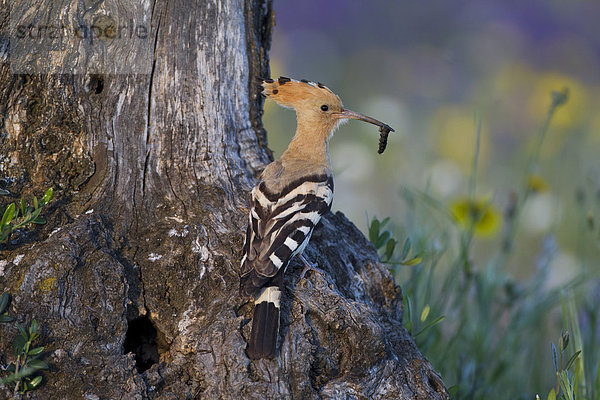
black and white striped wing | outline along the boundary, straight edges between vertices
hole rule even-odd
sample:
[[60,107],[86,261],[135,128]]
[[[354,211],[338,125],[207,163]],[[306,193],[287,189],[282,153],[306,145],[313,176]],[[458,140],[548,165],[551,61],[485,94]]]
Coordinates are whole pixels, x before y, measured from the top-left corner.
[[242,263],[242,294],[247,295],[253,294],[278,273],[281,269],[285,269],[292,258],[303,251],[311,237],[313,230],[323,215],[329,212],[333,197],[333,181],[331,177],[323,174],[303,178],[289,184],[279,193],[273,193],[268,190],[264,182],[260,183],[252,190],[251,207]]

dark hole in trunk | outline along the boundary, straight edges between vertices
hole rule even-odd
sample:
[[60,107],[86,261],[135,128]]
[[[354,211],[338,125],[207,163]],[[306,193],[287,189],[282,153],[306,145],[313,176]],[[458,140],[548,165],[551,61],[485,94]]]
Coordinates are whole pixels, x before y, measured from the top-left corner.
[[148,316],[144,315],[129,321],[124,344],[124,354],[130,353],[134,353],[135,357],[136,365],[137,370],[141,373],[149,369],[154,364],[159,362],[159,349],[157,339],[157,331]]

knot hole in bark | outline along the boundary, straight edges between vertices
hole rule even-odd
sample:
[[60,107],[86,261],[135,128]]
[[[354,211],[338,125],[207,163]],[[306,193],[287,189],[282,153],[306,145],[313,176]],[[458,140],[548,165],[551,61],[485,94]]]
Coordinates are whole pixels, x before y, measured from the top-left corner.
[[90,74],[87,78],[85,84],[85,86],[86,92],[90,93],[101,94],[104,88],[104,79],[102,75],[100,74]]
[[159,333],[147,314],[129,321],[124,343],[123,348],[124,354],[133,353],[135,357],[136,364],[136,368],[140,374],[151,368],[155,364],[159,362],[160,354],[164,353],[167,349],[160,345],[162,342],[159,337]]

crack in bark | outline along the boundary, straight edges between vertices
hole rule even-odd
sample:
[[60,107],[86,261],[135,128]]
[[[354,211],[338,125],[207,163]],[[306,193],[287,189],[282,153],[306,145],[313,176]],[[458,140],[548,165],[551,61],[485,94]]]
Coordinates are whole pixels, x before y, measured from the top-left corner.
[[[201,112],[201,117],[204,123],[203,129],[205,134],[201,135],[204,139],[203,147],[204,151],[203,157],[201,161],[209,161],[210,159],[209,145],[208,136],[208,132],[206,132],[207,126],[208,128],[208,123],[205,112]],[[200,95],[201,109],[203,111],[205,103],[205,98],[204,91],[202,85],[198,85],[198,90]],[[197,177],[197,184],[199,184]]]
[[255,0],[245,0],[245,8],[248,14],[246,21],[246,42],[248,50],[248,63],[249,69],[248,73],[249,113],[249,118],[255,133],[260,148],[265,151],[268,161],[273,161],[272,152],[268,149],[266,132],[263,126],[261,115],[263,101],[257,89],[258,83],[258,78],[266,77],[270,76],[270,69],[268,53],[270,48],[271,40],[271,32],[274,25],[274,12],[272,6],[272,0],[266,0],[258,8],[262,13],[256,13],[253,7]]
[[[142,187],[142,204],[144,204],[146,193],[146,183],[148,167],[151,152],[152,152],[151,142],[152,128],[152,106],[153,86],[157,57],[158,36],[161,24],[161,16],[159,13],[156,25],[156,31],[154,36],[153,51],[153,57],[152,66],[149,78],[147,101],[147,120],[146,143],[145,142],[146,152],[143,170]],[[154,20],[154,13],[156,2],[153,4],[151,20]]]
[[[146,293],[145,282],[143,276],[142,267],[138,265],[137,268],[138,272],[138,276],[140,283],[140,296],[143,302],[143,308],[148,315],[150,314],[150,311],[147,304],[148,304],[146,300]],[[134,270],[136,266],[134,263]]]

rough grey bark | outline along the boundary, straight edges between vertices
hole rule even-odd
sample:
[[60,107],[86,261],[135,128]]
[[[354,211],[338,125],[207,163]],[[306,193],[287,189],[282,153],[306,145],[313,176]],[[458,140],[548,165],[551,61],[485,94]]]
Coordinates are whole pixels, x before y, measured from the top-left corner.
[[[293,264],[286,281],[279,356],[274,360],[250,361],[244,352],[252,313],[250,299],[239,298],[239,264],[247,211],[247,195],[257,174],[271,159],[260,120],[261,100],[256,91],[255,77],[268,75],[268,50],[273,17],[270,0],[159,1],[130,5],[116,1],[49,0],[29,3],[5,0],[0,9],[0,184],[18,197],[42,193],[47,187],[55,188],[55,199],[44,213],[49,223],[34,231],[14,234],[9,243],[0,244],[0,290],[12,293],[11,312],[24,324],[35,318],[43,328],[41,342],[48,351],[45,358],[51,365],[42,387],[27,396],[33,399],[133,399],[398,398],[448,398],[444,385],[402,326],[402,294],[366,239],[342,214],[328,215],[315,231],[307,252],[328,274],[311,274],[299,281],[299,265]],[[108,39],[93,46],[84,40],[65,40],[44,64],[33,54],[19,54],[19,72],[8,53],[15,26],[58,14],[65,22],[107,26],[118,21],[140,21],[150,29],[146,45]],[[0,361],[9,362],[14,329],[6,325],[0,326]],[[114,66],[85,70],[100,48],[113,55]],[[156,339],[134,331],[144,321],[156,327]],[[145,368],[128,351],[132,346],[149,362]],[[123,73],[123,67],[139,66],[139,73]],[[156,346],[159,361],[151,353]]]

